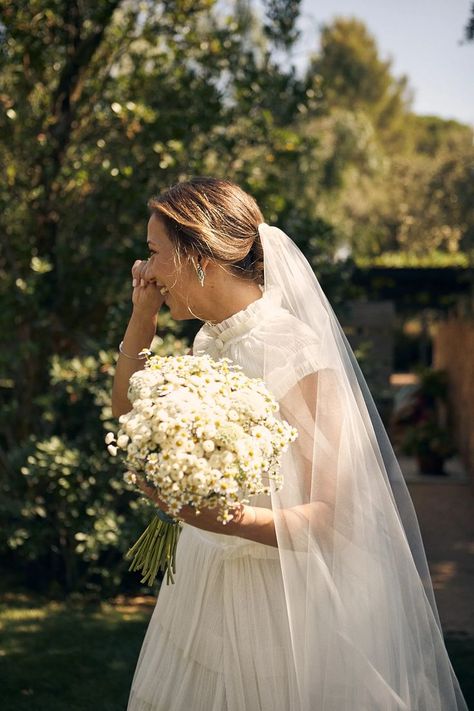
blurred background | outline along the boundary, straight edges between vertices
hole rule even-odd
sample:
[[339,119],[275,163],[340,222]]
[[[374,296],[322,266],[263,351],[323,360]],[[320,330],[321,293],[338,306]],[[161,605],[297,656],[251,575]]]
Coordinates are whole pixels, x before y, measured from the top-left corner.
[[[467,0],[382,3],[375,0],[233,0],[34,0],[0,1],[0,565],[0,662],[4,710],[86,711],[125,708],[134,667],[158,589],[144,587],[123,556],[148,521],[148,511],[126,487],[104,444],[105,433],[118,427],[109,403],[117,349],[131,314],[130,270],[135,259],[146,259],[147,199],[181,180],[202,174],[233,179],[257,199],[267,223],[279,224],[304,251],[333,306],[357,356],[397,454],[419,518],[448,651],[468,702],[474,703],[473,527],[474,469],[474,3]],[[163,306],[152,348],[159,355],[186,353],[202,323],[195,320],[175,322]]]

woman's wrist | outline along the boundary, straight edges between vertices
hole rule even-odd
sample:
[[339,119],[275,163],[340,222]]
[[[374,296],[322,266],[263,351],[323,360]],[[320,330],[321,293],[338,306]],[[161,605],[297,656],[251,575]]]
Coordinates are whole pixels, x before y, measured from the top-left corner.
[[130,321],[137,322],[141,324],[152,325],[156,327],[158,319],[158,313],[154,311],[145,310],[138,307],[134,306],[131,314]]
[[273,511],[267,508],[251,506],[244,504],[241,508],[240,515],[228,525],[230,528],[229,533],[249,540],[276,547],[278,546],[276,535]]
[[153,314],[133,309],[122,343],[124,351],[133,355],[137,355],[140,350],[144,348],[149,348],[156,333],[157,323],[157,314]]

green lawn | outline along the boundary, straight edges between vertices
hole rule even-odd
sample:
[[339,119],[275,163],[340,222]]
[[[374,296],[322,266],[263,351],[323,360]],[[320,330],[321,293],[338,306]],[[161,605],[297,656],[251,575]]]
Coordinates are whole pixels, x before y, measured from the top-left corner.
[[10,599],[3,596],[0,600],[0,620],[1,630],[0,653],[1,705],[2,711],[117,711],[125,710],[133,674],[139,651],[153,607],[149,605],[120,605],[104,604],[88,606],[45,601],[20,595]]
[[[125,711],[134,669],[147,624],[153,610],[154,598],[140,598],[127,602],[94,604],[54,602],[22,595],[0,597],[0,668],[2,711]],[[469,706],[474,708],[474,638],[460,636],[446,640],[447,649]]]

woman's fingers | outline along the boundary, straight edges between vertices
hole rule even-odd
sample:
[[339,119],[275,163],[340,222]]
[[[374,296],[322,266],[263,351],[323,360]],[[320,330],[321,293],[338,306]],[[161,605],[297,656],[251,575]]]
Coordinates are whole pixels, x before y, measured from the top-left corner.
[[136,483],[140,489],[144,492],[146,496],[159,506],[164,511],[166,506],[163,501],[161,501],[154,487],[148,485],[144,479],[138,475],[137,475],[136,479]]
[[[182,520],[198,528],[209,531],[231,535],[239,535],[239,525],[245,514],[248,509],[245,505],[239,503],[234,506],[232,511],[233,517],[224,528],[223,523],[217,520],[217,514],[216,510],[212,509],[203,508],[198,516],[194,507],[190,505],[186,505],[182,507],[179,514]],[[155,488],[148,485],[143,476],[136,474],[136,484],[150,500],[158,506],[161,510],[170,515],[167,504],[159,498],[158,494]]]
[[147,263],[146,261],[142,261],[139,267],[139,273],[140,285],[143,286],[145,285],[147,280],[146,279]]
[[137,260],[134,263],[133,267],[132,265],[132,283],[133,287],[135,287],[140,284],[141,272],[141,268],[142,260]]
[[148,281],[146,277],[146,272],[148,264],[146,260],[136,260],[132,267],[132,282],[133,286],[145,286]]
[[142,264],[142,260],[135,260],[135,261],[132,267],[131,274],[132,272],[132,277],[136,278],[139,274],[140,270],[140,265]]

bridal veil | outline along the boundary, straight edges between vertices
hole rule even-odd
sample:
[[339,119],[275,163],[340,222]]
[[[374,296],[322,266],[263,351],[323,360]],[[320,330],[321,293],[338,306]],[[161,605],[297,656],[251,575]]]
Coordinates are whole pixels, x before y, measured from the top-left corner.
[[294,334],[271,332],[264,345],[264,379],[279,401],[281,416],[297,428],[300,436],[283,455],[284,486],[271,492],[291,640],[291,657],[297,682],[300,711],[468,711],[446,650],[425,554],[414,507],[392,447],[356,358],[308,261],[293,240],[277,227],[262,223],[258,227],[264,253],[264,290],[281,289],[281,306],[294,315]]

